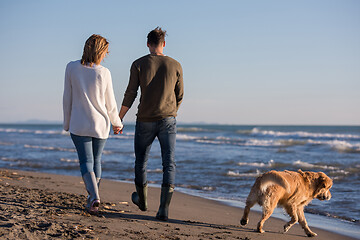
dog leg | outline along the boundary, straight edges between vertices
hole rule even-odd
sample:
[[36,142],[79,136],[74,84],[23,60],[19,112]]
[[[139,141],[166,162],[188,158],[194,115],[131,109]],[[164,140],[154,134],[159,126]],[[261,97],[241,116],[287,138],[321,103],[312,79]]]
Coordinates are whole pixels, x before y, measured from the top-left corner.
[[[257,232],[262,233],[264,233],[263,226],[265,222],[272,214],[277,204],[274,204],[274,202],[267,205],[263,205],[263,211],[261,220],[258,223],[257,228]],[[275,201],[276,203],[278,202],[276,201]]]
[[246,208],[245,206],[243,217],[241,219],[240,224],[244,226],[249,223],[249,218],[250,208],[251,208],[255,205],[256,201],[257,200],[253,199],[249,200],[249,196],[247,201],[246,199]]
[[240,221],[240,224],[244,226],[249,223],[249,218],[250,208],[251,208],[255,205],[257,201],[257,197],[255,188],[253,186],[250,191],[249,195],[246,200],[246,205],[244,211],[244,213]]
[[291,220],[287,223],[284,225],[284,233],[286,233],[297,221],[298,223],[298,217],[296,209],[295,210],[293,206],[286,206],[285,208],[287,212],[291,218]]
[[308,237],[313,237],[317,236],[317,234],[311,231],[307,223],[304,213],[303,208],[299,208],[297,213],[299,220],[299,224],[301,225],[305,232]]

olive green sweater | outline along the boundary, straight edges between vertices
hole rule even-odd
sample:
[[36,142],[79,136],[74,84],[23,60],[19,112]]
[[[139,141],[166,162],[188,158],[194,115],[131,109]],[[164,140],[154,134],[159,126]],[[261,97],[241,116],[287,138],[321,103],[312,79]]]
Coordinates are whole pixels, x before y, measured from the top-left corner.
[[150,54],[140,58],[133,62],[130,71],[130,77],[127,89],[125,93],[122,105],[130,108],[136,98],[139,86],[141,90],[140,102],[138,107],[137,120],[147,122],[160,120],[167,117],[176,117],[178,109],[182,101],[184,92],[183,83],[183,77],[182,68],[179,62],[167,56]]

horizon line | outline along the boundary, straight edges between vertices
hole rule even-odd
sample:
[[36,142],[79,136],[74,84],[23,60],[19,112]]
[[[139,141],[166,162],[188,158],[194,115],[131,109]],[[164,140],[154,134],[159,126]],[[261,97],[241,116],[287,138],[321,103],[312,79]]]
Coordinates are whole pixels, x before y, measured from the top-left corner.
[[[189,122],[184,122],[178,121],[177,124],[180,125],[218,125],[239,126],[341,126],[356,127],[360,127],[360,124],[330,124],[326,123],[322,124],[315,124],[303,123],[299,124],[289,123],[284,124],[278,123],[245,123],[215,123],[199,121]],[[42,120],[25,120],[27,121],[9,122],[0,122],[0,124],[9,125],[22,125],[20,124],[27,125],[60,125],[64,124],[60,121]],[[124,125],[125,124],[135,125],[137,121],[124,121]]]

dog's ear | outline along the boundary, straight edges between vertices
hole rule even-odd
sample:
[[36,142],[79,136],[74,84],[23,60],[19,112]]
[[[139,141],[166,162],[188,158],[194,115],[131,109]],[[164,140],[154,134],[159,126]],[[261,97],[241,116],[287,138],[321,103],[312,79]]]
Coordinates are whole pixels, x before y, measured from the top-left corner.
[[300,169],[299,168],[297,172],[304,178],[306,178],[306,174]]
[[304,172],[300,169],[299,168],[298,172],[302,177],[306,183],[310,184],[309,174],[308,173],[310,172]]
[[316,180],[317,189],[318,188],[324,188],[325,186],[325,180],[326,180],[321,174]]

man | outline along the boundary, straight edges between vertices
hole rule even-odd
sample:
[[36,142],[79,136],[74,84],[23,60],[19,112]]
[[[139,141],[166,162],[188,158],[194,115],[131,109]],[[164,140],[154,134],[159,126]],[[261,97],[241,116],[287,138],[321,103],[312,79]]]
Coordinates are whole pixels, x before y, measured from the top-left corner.
[[142,57],[133,62],[130,71],[130,78],[119,115],[122,120],[129,109],[130,109],[136,97],[139,86],[141,90],[140,102],[138,108],[137,118],[135,132],[135,181],[136,191],[132,195],[132,201],[143,211],[147,211],[147,173],[146,169],[149,151],[154,140],[157,137],[160,143],[162,156],[163,176],[159,209],[157,213],[156,218],[164,221],[168,221],[168,210],[174,189],[175,171],[175,163],[176,121],[177,112],[182,101],[183,97],[183,75],[181,65],[175,60],[163,54],[163,49],[165,46],[165,38],[166,32],[158,27],[148,34],[147,39],[147,46],[151,54]]

